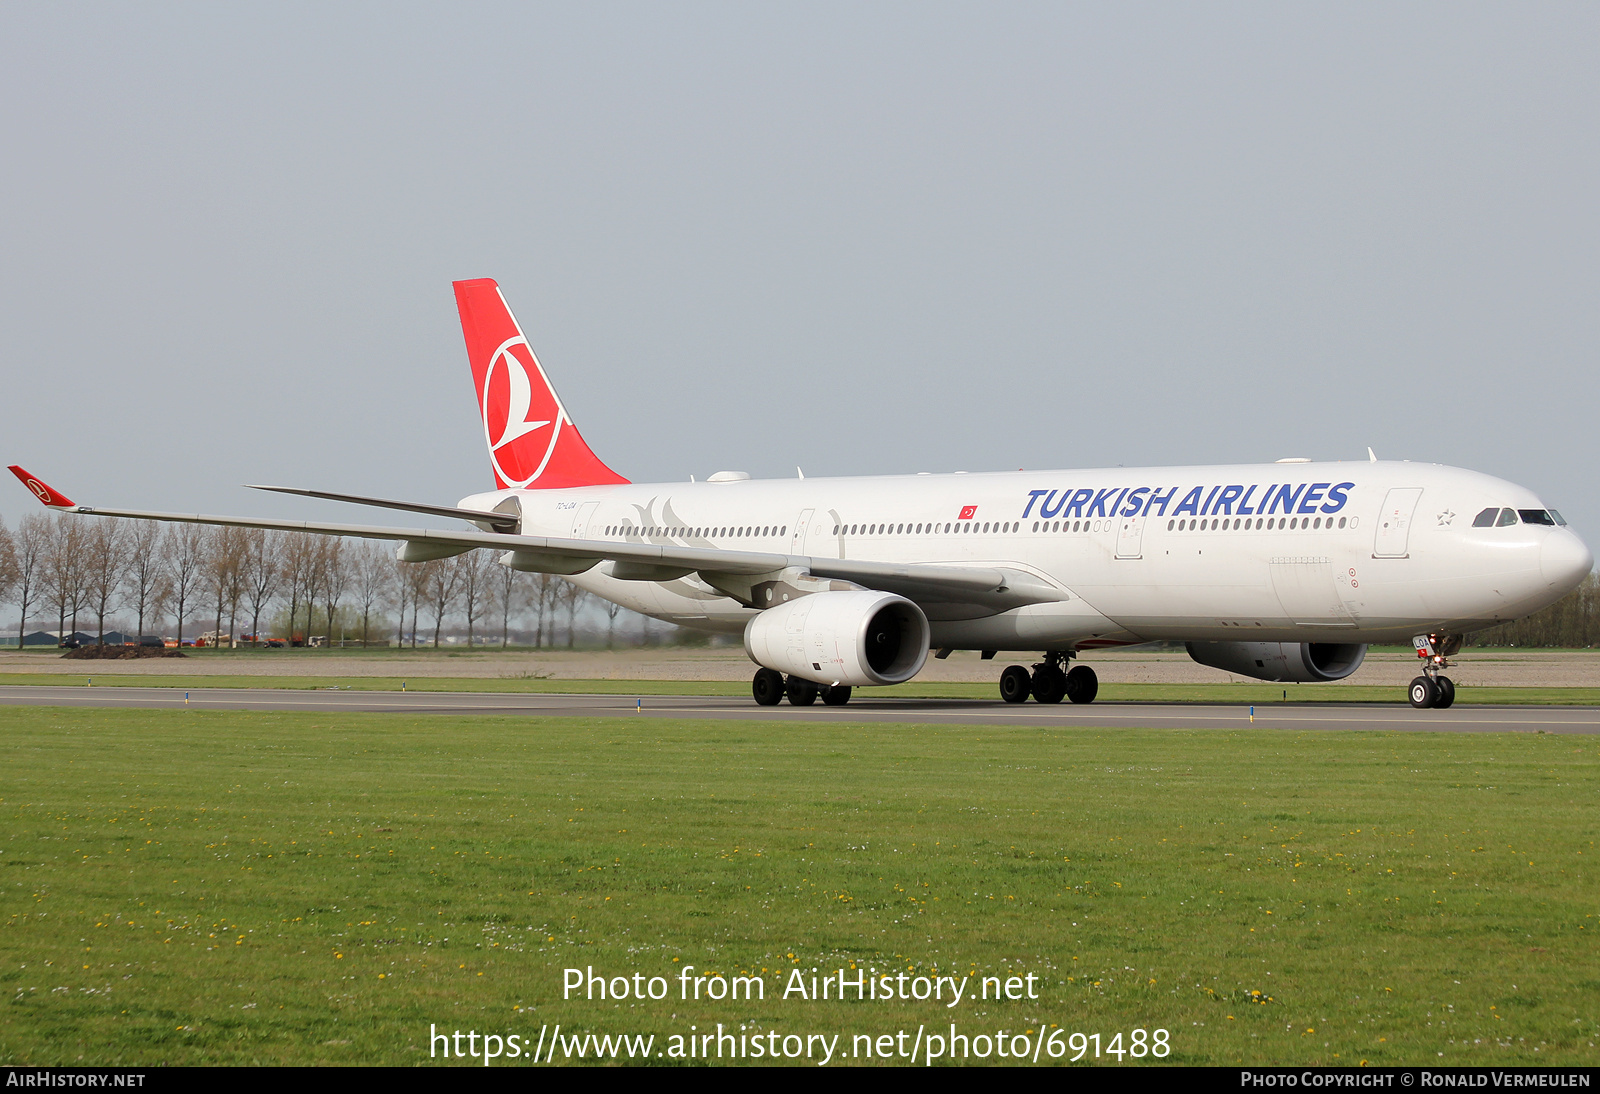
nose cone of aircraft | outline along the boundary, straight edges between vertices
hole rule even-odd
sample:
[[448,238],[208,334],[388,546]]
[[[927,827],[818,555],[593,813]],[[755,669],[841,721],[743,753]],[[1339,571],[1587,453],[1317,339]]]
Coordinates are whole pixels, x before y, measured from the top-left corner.
[[1542,575],[1549,584],[1569,590],[1578,586],[1593,568],[1594,560],[1592,553],[1585,543],[1568,529],[1562,528],[1545,537],[1540,552],[1540,564]]

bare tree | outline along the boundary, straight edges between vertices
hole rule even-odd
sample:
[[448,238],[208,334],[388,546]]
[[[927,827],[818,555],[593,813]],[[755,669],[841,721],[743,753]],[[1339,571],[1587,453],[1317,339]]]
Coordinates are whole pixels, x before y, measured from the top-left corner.
[[564,583],[559,578],[547,573],[538,573],[530,585],[529,602],[535,613],[535,627],[534,644],[536,648],[543,648],[547,636],[554,645],[553,624],[547,630],[546,623],[547,617],[552,614]]
[[[207,555],[204,566],[206,580],[209,590],[214,596],[216,611],[215,636],[220,647],[224,626],[224,613],[232,595],[236,607],[238,593],[242,591],[239,574],[245,550],[245,536],[243,528],[217,527],[209,535],[207,543]],[[232,629],[230,625],[228,632],[231,645]]]
[[390,597],[397,611],[396,647],[404,648],[407,631],[406,622],[406,611],[414,602],[415,584],[414,586],[415,568],[410,564],[399,561],[391,555],[388,559]]
[[313,565],[315,549],[314,537],[308,533],[285,533],[279,545],[279,573],[290,594],[288,632],[285,637],[289,645],[293,647],[300,598],[303,584],[306,580],[307,572]]
[[306,628],[304,634],[306,645],[310,645],[312,633],[315,628],[314,609],[316,595],[322,588],[326,574],[327,561],[326,556],[326,542],[320,537],[307,535],[307,558],[306,565],[302,572],[303,588],[306,605]]
[[63,641],[67,636],[67,622],[70,615],[76,631],[76,617],[83,598],[82,561],[82,542],[84,530],[80,518],[56,512],[51,519],[46,564],[46,602],[58,612],[58,636]]
[[392,585],[389,552],[379,542],[362,541],[352,550],[352,575],[355,597],[360,606],[362,633],[361,641],[364,648],[369,645],[370,620],[375,607],[381,604]]
[[613,601],[607,600],[602,600],[603,608],[608,618],[607,641],[607,650],[614,649],[615,622],[618,615],[622,609],[621,605]]
[[460,572],[452,559],[431,561],[417,565],[426,572],[426,595],[435,620],[433,646],[439,648],[443,619],[458,598],[460,590]]
[[204,572],[208,542],[207,529],[200,525],[178,524],[171,528],[165,538],[164,550],[170,595],[176,607],[177,645],[182,648],[182,633],[187,607],[203,586]]
[[280,580],[281,552],[280,535],[259,528],[245,531],[245,544],[240,569],[244,582],[244,596],[248,602],[252,620],[251,633],[255,644],[260,645],[260,617],[276,592]]
[[431,574],[424,564],[401,564],[403,568],[402,573],[402,581],[406,584],[412,612],[411,625],[411,646],[415,650],[417,642],[419,608],[426,597]]
[[567,646],[570,650],[575,644],[575,617],[589,598],[588,591],[568,581],[560,581],[562,587],[559,593],[559,603],[566,613],[567,631]]
[[90,525],[82,536],[82,572],[85,605],[98,616],[97,645],[104,645],[105,619],[121,586],[126,565],[127,529],[118,520],[99,520]]
[[513,603],[513,598],[516,594],[515,581],[518,572],[508,566],[502,568],[498,584],[498,605],[502,611],[502,650],[508,646],[509,620]]
[[231,562],[227,569],[224,589],[228,610],[228,633],[230,637],[230,648],[236,648],[238,644],[237,620],[240,603],[246,593],[248,585],[248,574],[247,567],[251,547],[249,529],[232,529],[233,535],[230,547]]
[[489,575],[486,570],[487,561],[479,551],[473,550],[457,556],[451,561],[457,572],[459,606],[466,616],[467,628],[467,644],[470,649],[473,644],[475,621],[485,606]]
[[[334,639],[338,604],[350,583],[351,576],[346,543],[342,538],[326,537],[320,552],[320,569],[326,605],[328,640],[330,645]],[[342,647],[343,637],[341,632],[339,639]]]
[[0,602],[8,600],[18,581],[18,566],[14,536],[0,519]]
[[147,614],[152,614],[159,597],[159,588],[162,582],[161,525],[152,521],[133,521],[128,535],[127,564],[124,570],[124,584],[125,604],[135,608],[137,615],[138,638],[143,638]]
[[16,595],[21,611],[18,636],[18,649],[23,647],[28,608],[39,592],[40,584],[46,573],[51,531],[50,519],[44,513],[36,513],[23,518],[19,523],[15,538],[15,555],[17,570]]

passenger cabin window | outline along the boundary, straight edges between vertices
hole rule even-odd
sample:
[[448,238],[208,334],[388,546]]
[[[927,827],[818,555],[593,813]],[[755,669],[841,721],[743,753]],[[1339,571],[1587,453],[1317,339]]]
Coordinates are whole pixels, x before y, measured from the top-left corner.
[[1505,508],[1500,511],[1499,517],[1496,523],[1496,527],[1503,527],[1515,525],[1518,521],[1516,511],[1509,508]]

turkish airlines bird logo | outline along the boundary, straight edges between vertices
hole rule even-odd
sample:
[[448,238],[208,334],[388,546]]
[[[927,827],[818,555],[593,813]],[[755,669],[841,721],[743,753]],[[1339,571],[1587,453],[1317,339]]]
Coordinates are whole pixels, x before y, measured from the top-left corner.
[[483,381],[481,410],[491,457],[498,477],[506,488],[526,487],[539,477],[553,454],[566,415],[524,337],[518,336],[504,342],[493,354]]

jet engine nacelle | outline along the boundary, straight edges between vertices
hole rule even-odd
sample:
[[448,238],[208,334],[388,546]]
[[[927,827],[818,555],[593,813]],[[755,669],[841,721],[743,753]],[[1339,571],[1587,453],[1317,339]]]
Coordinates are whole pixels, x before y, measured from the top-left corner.
[[866,590],[824,592],[806,595],[765,610],[750,620],[745,629],[744,642],[748,656],[761,666],[819,684],[857,686],[898,684],[913,678],[924,664],[929,649],[930,629],[924,613],[911,601],[893,594]]
[[1258,679],[1277,682],[1322,682],[1342,679],[1352,674],[1364,660],[1367,645],[1351,643],[1204,642],[1187,642],[1186,649],[1193,660],[1203,665]]

